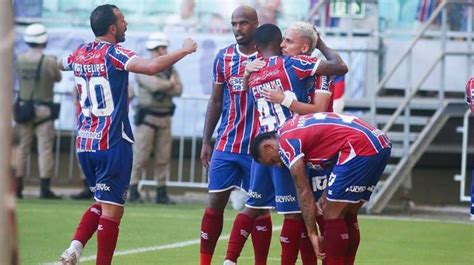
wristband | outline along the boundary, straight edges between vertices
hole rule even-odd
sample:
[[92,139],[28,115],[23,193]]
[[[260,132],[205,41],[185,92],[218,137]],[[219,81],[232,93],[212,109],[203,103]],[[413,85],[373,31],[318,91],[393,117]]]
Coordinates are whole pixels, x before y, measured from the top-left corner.
[[293,93],[289,91],[285,91],[284,94],[285,95],[283,100],[280,104],[288,108],[289,109],[291,104],[295,98],[295,97],[294,93]]

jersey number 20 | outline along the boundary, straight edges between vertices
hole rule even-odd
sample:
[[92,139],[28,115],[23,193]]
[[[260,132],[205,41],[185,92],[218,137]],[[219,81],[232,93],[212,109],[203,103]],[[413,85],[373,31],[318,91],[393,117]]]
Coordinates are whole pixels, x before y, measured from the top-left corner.
[[113,99],[109,82],[106,78],[102,77],[92,77],[88,80],[82,77],[77,77],[76,75],[75,79],[80,98],[80,103],[82,112],[84,116],[89,117],[91,116],[91,114],[97,117],[106,116],[110,116],[114,109]]

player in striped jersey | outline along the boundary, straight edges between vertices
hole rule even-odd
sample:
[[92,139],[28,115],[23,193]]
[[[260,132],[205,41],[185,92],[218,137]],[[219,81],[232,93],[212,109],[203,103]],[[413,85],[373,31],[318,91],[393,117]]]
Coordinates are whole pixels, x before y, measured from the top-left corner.
[[61,264],[77,264],[84,246],[97,229],[98,248],[96,264],[111,264],[119,232],[119,224],[124,212],[123,206],[126,198],[130,178],[132,163],[132,148],[133,138],[128,117],[128,72],[155,74],[167,68],[187,55],[196,51],[197,45],[192,39],[185,40],[182,48],[172,53],[149,60],[136,56],[134,52],[121,47],[117,43],[125,41],[125,32],[127,28],[127,24],[121,11],[115,5],[102,5],[94,9],[90,17],[91,27],[96,37],[95,41],[81,45],[65,60],[59,62],[60,69],[74,72],[76,85],[80,100],[80,113],[78,118],[76,144],[79,162],[90,187],[95,193],[96,203],[86,210],[77,228],[69,248],[65,250],[61,257]]
[[[467,83],[465,88],[466,96],[466,101],[468,104],[471,111],[472,112],[474,112],[474,84],[474,78],[471,78]],[[471,205],[470,210],[471,218],[474,222],[474,162],[472,165],[471,186]]]
[[[354,264],[357,249],[360,239],[359,228],[357,224],[357,217],[358,211],[365,201],[368,201],[390,157],[391,142],[383,131],[377,129],[354,116],[331,113],[318,113],[296,116],[289,120],[276,132],[269,132],[259,135],[252,143],[252,155],[257,162],[267,165],[284,165],[290,170],[298,192],[298,199],[308,232],[318,257],[325,258],[326,265],[335,265]],[[317,233],[315,222],[316,207],[308,179],[306,167],[321,168],[336,157],[337,159],[329,180],[327,191],[327,204],[324,210],[324,216],[326,229],[322,240],[323,250],[320,245],[320,238]]]
[[[203,216],[201,226],[200,265],[210,265],[216,244],[222,231],[224,210],[232,190],[238,188],[247,191],[249,182],[252,159],[249,152],[250,144],[258,129],[258,118],[255,110],[252,96],[242,88],[242,79],[246,64],[258,57],[253,40],[253,34],[258,25],[257,12],[250,6],[239,6],[233,13],[231,19],[232,29],[237,43],[220,50],[215,58],[213,70],[214,80],[213,89],[208,105],[203,135],[203,143],[201,151],[201,160],[204,166],[209,168],[209,203]],[[261,260],[265,261],[267,256],[271,238],[271,219],[269,215],[262,217],[256,224],[260,229],[252,234],[255,250],[255,261],[258,265]],[[220,117],[221,122],[217,130],[217,137],[214,150],[211,145],[211,138]]]
[[[254,97],[259,114],[260,126],[260,132],[273,131],[294,114],[290,106],[298,104],[300,113],[308,113],[318,108],[317,104],[309,104],[312,100],[311,93],[314,89],[314,74],[344,74],[348,68],[337,54],[320,41],[318,46],[329,61],[323,61],[303,55],[292,57],[281,57],[280,45],[282,41],[281,33],[278,27],[272,24],[265,24],[258,28],[254,37],[257,48],[265,59],[255,61],[247,66],[246,71],[254,71],[263,65],[264,67],[244,79],[244,85],[248,86]],[[276,208],[279,214],[285,214],[285,219],[280,237],[282,248],[282,264],[295,264],[297,257],[304,226],[296,199],[296,192],[289,171],[277,168],[264,166],[253,162],[252,167],[249,198],[243,211],[236,217],[229,241],[226,257],[226,262],[236,262],[246,241],[246,237],[241,231],[251,232],[252,225],[255,219],[268,212],[268,209]],[[285,98],[281,104],[268,102],[265,98],[264,94],[271,90],[284,90]],[[315,49],[317,36],[310,25],[310,34],[314,40],[309,44],[310,49]],[[306,259],[305,255],[305,261],[315,263],[314,255]],[[311,252],[311,247],[307,249]]]

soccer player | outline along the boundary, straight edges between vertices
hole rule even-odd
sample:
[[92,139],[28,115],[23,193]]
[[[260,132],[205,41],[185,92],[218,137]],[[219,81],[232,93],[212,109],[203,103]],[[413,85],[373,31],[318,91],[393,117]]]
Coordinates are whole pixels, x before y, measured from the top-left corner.
[[[242,79],[246,64],[258,57],[253,40],[255,30],[258,26],[257,12],[251,6],[241,6],[234,10],[231,19],[232,29],[237,43],[220,50],[215,58],[213,71],[214,81],[212,93],[208,104],[204,128],[201,155],[202,164],[209,169],[209,202],[202,219],[201,227],[200,260],[201,265],[211,264],[212,257],[219,237],[222,231],[224,210],[232,190],[238,188],[248,191],[249,177],[252,160],[250,153],[250,141],[256,135],[258,127],[258,118],[255,110],[252,96],[242,88]],[[271,215],[262,215],[255,224],[255,232],[251,235],[254,243],[255,264],[265,264],[271,239]],[[220,117],[221,122],[217,132],[217,136],[214,153],[212,151],[211,138]]]
[[97,229],[98,244],[96,264],[111,264],[119,233],[119,224],[124,212],[124,205],[130,178],[132,163],[132,149],[133,137],[128,116],[128,72],[142,73],[152,75],[168,68],[173,64],[187,55],[196,51],[197,47],[196,43],[190,39],[185,40],[182,48],[166,55],[150,59],[139,57],[133,52],[117,45],[125,40],[125,33],[127,29],[127,24],[122,13],[116,6],[107,4],[96,7],[92,12],[90,18],[91,27],[96,37],[95,41],[81,45],[69,55],[68,59],[59,62],[60,69],[74,72],[77,91],[80,97],[80,112],[77,125],[76,147],[80,164],[91,189],[95,192],[95,203],[86,210],[77,228],[69,248],[61,255],[61,264],[77,264],[83,248]]
[[[331,113],[317,113],[297,116],[289,120],[276,132],[269,132],[258,135],[252,143],[252,155],[257,162],[266,165],[285,165],[290,171],[297,189],[298,199],[310,239],[318,257],[325,258],[325,265],[341,265],[354,264],[356,253],[360,239],[360,235],[357,220],[358,211],[365,201],[368,201],[390,157],[391,147],[391,142],[383,131],[377,129],[354,116]],[[321,250],[320,238],[317,234],[315,220],[316,207],[306,170],[307,166],[312,167],[322,167],[336,157],[338,158],[330,176],[327,191],[327,204],[323,212],[326,226]]]
[[[313,75],[345,74],[347,67],[338,55],[325,45],[323,41],[319,41],[318,47],[329,60],[324,62],[308,56],[282,57],[280,47],[282,36],[279,28],[272,24],[266,24],[259,27],[255,33],[254,40],[257,49],[265,59],[256,61],[247,65],[244,86],[248,86],[254,97],[259,116],[260,126],[260,132],[273,131],[294,114],[290,107],[296,104],[299,109],[296,113],[309,113],[317,108],[316,104],[307,104],[311,101],[310,92],[314,85]],[[256,218],[263,214],[268,213],[268,209],[276,208],[279,214],[285,214],[285,219],[280,237],[282,248],[282,264],[295,264],[300,246],[301,235],[305,228],[296,199],[296,192],[289,172],[276,167],[263,166],[253,162],[252,167],[249,198],[244,209],[235,219],[228,245],[225,264],[232,264],[236,262]],[[264,95],[270,90],[284,90],[284,98],[281,104],[275,104],[267,101]],[[260,70],[250,75],[249,73],[260,68]],[[316,41],[313,41],[314,46],[316,46]]]
[[[471,78],[467,83],[465,88],[466,94],[466,100],[470,108],[471,112],[474,112],[473,95],[474,97],[474,78]],[[470,210],[471,220],[473,220],[474,222],[474,162],[472,166],[471,185],[471,205]]]

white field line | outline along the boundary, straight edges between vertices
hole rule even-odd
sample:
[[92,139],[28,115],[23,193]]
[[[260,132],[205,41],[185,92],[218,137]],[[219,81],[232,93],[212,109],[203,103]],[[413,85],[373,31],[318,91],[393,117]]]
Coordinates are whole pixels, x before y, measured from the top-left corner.
[[[170,249],[181,248],[193,245],[196,245],[200,243],[200,239],[193,239],[195,240],[190,240],[169,244],[138,248],[126,250],[120,250],[115,252],[113,256],[118,256],[131,255],[140,253],[153,252]],[[382,216],[364,215],[360,215],[359,218],[364,219],[392,220],[401,221],[428,222],[445,223],[462,224],[471,225],[474,223],[472,221],[440,220],[437,219],[404,217],[402,216],[398,217],[394,216]],[[90,256],[83,257],[79,260],[82,262],[95,260],[97,255],[92,255]],[[219,238],[219,240],[228,240],[231,235],[224,235]],[[42,265],[55,265],[60,264],[57,262],[51,262],[47,263],[42,263]],[[273,232],[281,231],[281,226],[273,227]]]
[[[189,240],[170,244],[153,246],[126,250],[115,251],[114,257],[119,256],[130,255],[149,252],[157,252],[163,250],[179,248],[188,247],[186,246],[196,245],[200,243],[200,239],[196,239],[192,240]],[[82,262],[91,261],[96,259],[96,255],[90,255],[92,256],[81,257],[80,261]],[[228,240],[231,235],[224,235],[219,238],[219,240]],[[58,262],[51,262],[47,263],[42,263],[42,265],[56,265],[61,264]],[[273,232],[281,231],[282,226],[273,227]]]

